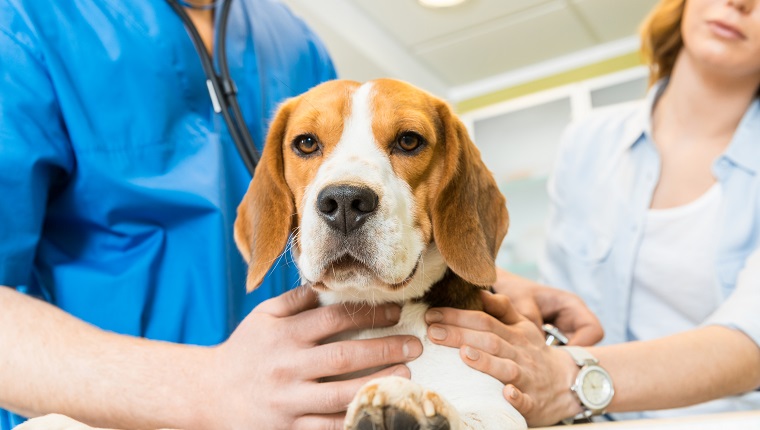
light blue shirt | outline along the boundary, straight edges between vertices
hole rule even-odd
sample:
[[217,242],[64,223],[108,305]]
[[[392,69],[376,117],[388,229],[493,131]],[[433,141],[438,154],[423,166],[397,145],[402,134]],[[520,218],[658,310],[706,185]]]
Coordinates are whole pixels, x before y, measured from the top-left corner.
[[[605,331],[602,344],[613,344],[633,340],[629,328],[629,312],[634,264],[642,238],[643,224],[660,173],[660,158],[652,140],[651,114],[654,103],[666,83],[662,82],[653,88],[645,101],[601,110],[571,125],[564,134],[548,189],[551,202],[545,255],[541,263],[542,281],[549,285],[568,290],[580,295],[600,319]],[[727,149],[713,164],[713,172],[723,190],[717,248],[715,254],[715,281],[724,301],[703,324],[722,324],[741,330],[760,345],[760,285],[746,285],[737,290],[737,281],[749,257],[760,243],[760,102],[756,98],[746,112]],[[669,322],[662,319],[661,324],[667,326]]]
[[[237,207],[251,180],[220,118],[213,111],[199,58],[182,23],[164,0],[88,0],[70,1],[0,0],[0,257],[0,283],[44,299],[83,320],[110,331],[170,341],[206,345],[223,342],[254,305],[298,285],[296,268],[283,259],[256,293],[245,295],[245,264],[234,243],[232,229]],[[329,56],[318,38],[280,2],[272,0],[236,0],[231,8],[227,44],[230,71],[237,84],[242,112],[257,144],[262,145],[269,120],[280,102],[336,75]],[[0,409],[0,429],[9,429],[22,419]]]

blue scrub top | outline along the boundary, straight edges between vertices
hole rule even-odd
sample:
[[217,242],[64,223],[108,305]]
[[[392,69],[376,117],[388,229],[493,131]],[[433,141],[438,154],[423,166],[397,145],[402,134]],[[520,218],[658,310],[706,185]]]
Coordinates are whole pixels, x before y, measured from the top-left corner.
[[[232,231],[237,207],[251,179],[226,131],[224,121],[213,112],[200,61],[184,26],[164,0],[86,0],[70,1],[0,0],[0,283],[44,299],[83,320],[110,331],[175,342],[208,345],[221,343],[256,304],[299,284],[295,268],[284,256],[258,291],[245,296],[245,265],[234,244]],[[318,38],[282,5],[274,0],[235,0],[231,10],[227,41],[229,66],[248,127],[261,151],[267,126],[278,103],[336,75],[328,54]],[[0,410],[0,430],[20,423],[20,418]]]

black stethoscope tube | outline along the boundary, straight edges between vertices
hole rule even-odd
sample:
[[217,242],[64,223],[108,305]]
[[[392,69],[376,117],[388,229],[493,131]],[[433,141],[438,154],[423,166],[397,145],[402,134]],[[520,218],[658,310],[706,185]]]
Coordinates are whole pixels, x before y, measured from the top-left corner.
[[237,89],[229,73],[226,54],[226,30],[230,7],[233,0],[225,0],[221,8],[217,33],[216,52],[221,76],[216,73],[212,60],[195,26],[180,3],[176,0],[166,0],[180,18],[189,34],[200,59],[207,78],[207,85],[215,112],[222,115],[226,124],[231,137],[250,174],[253,175],[259,160],[259,156],[249,130],[245,123],[236,97]]

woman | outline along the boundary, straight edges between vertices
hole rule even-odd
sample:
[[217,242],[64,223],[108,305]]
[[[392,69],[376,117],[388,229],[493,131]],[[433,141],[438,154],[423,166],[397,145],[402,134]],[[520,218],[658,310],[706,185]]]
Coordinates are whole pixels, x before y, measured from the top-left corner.
[[580,370],[567,350],[543,346],[541,334],[497,297],[488,296],[489,310],[501,319],[446,309],[432,311],[430,335],[444,344],[462,347],[463,361],[506,382],[505,397],[523,413],[531,425],[550,424],[576,415],[678,408],[701,404],[690,408],[642,414],[649,417],[760,408],[760,340],[760,250],[760,100],[760,9],[754,0],[662,0],[642,26],[643,49],[651,62],[651,89],[645,104],[604,110],[571,126],[565,134],[550,189],[552,204],[546,257],[543,272],[547,284],[577,292],[599,316],[607,335],[601,346],[585,348],[609,373],[615,391],[600,394],[600,408],[593,410],[569,390]]

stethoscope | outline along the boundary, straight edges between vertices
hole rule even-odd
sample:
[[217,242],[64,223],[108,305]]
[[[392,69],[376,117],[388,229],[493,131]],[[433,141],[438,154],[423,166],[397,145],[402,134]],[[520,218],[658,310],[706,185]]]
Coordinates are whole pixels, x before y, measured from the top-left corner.
[[215,49],[221,74],[216,73],[212,60],[194,24],[183,8],[187,7],[199,10],[209,10],[215,7],[219,0],[212,1],[210,4],[198,5],[191,3],[186,0],[166,0],[182,21],[192,40],[194,46],[199,56],[207,79],[206,83],[215,113],[222,115],[227,126],[230,135],[249,172],[252,176],[259,160],[259,156],[253,139],[242,115],[236,96],[237,88],[229,73],[226,51],[226,31],[230,8],[232,0],[223,1],[218,22],[217,37]]

